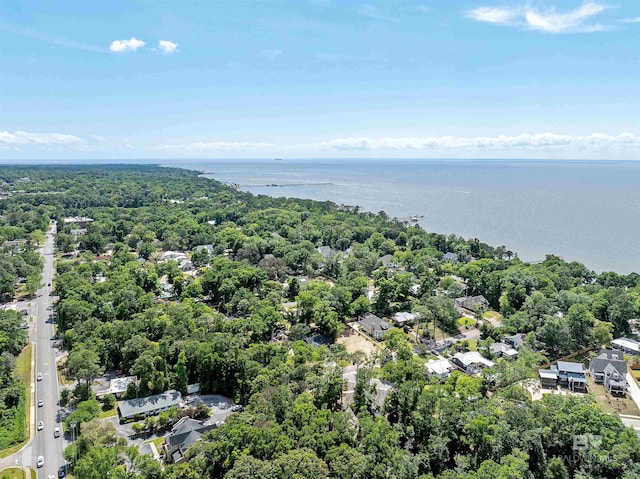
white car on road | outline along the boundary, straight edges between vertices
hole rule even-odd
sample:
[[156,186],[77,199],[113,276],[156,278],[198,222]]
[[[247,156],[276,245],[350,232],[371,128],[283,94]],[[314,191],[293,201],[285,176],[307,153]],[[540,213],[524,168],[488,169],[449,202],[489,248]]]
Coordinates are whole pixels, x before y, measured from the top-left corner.
[[44,403],[45,402],[41,399],[39,399],[38,402],[38,407],[43,407]]
[[60,427],[55,427],[54,430],[54,437],[60,437],[61,433],[61,431]]
[[37,467],[39,468],[43,467],[44,463],[44,457],[42,456],[38,456],[37,461]]
[[39,421],[37,424],[37,429],[38,431],[43,430],[44,426],[43,421]]
[[37,375],[37,381],[41,381],[43,378],[43,376],[41,372],[38,372]]

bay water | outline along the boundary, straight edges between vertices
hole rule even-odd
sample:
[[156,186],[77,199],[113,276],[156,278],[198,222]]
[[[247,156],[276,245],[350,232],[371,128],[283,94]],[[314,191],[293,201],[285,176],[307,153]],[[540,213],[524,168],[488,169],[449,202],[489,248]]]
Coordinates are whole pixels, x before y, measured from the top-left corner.
[[277,197],[295,197],[330,201],[374,212],[384,211],[391,217],[406,219],[411,215],[420,215],[419,224],[429,231],[475,238],[495,246],[504,245],[525,261],[542,260],[548,252],[567,259],[580,261],[594,271],[640,272],[640,162],[586,161],[346,159],[287,160],[163,160],[160,164],[200,170],[219,181],[238,185],[241,190]]

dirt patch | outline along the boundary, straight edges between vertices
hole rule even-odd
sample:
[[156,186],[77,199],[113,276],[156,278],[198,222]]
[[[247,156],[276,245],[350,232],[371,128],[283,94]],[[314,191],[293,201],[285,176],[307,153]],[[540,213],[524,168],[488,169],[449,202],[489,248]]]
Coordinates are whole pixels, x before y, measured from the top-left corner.
[[379,352],[380,348],[376,344],[354,331],[349,335],[339,337],[336,342],[345,346],[347,353],[353,353],[357,351],[363,351],[369,358]]
[[636,416],[640,415],[640,411],[632,399],[628,396],[623,398],[615,397],[608,393],[603,386],[595,383],[592,377],[588,377],[588,382],[589,392],[594,395],[596,401],[606,412],[613,413],[631,415]]

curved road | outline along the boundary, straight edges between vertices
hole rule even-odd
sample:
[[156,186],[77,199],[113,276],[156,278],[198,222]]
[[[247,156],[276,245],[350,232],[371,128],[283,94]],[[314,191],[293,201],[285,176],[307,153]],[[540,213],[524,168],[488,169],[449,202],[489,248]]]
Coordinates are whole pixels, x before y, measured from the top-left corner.
[[[19,451],[13,455],[0,460],[0,470],[5,467],[18,466],[30,467],[37,470],[37,479],[57,478],[59,468],[64,464],[63,451],[65,445],[63,436],[54,438],[54,427],[63,427],[58,414],[59,390],[56,362],[57,349],[54,348],[53,303],[51,283],[54,273],[54,246],[55,224],[53,224],[40,251],[43,257],[42,287],[38,290],[36,298],[30,300],[29,313],[36,321],[30,325],[30,339],[35,345],[35,371],[32,380],[31,428],[31,440]],[[41,455],[44,459],[44,466],[37,469],[37,459]],[[36,427],[38,421],[43,421],[44,429],[37,432]],[[36,373],[42,373],[42,381],[35,381]],[[41,398],[44,402],[43,407],[37,407],[37,402]]]

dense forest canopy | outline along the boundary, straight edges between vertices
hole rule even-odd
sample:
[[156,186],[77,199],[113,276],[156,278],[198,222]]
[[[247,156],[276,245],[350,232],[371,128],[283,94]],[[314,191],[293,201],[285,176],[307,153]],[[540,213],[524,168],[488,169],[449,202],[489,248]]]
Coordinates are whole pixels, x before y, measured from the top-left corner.
[[[525,264],[503,246],[493,247],[476,240],[434,233],[389,217],[327,202],[250,195],[193,172],[169,167],[100,166],[0,167],[0,239],[4,242],[0,286],[6,302],[40,265],[31,245],[41,240],[50,220],[58,221],[56,294],[58,334],[68,350],[67,373],[79,382],[63,399],[76,408],[71,421],[83,423],[80,441],[67,454],[80,478],[99,478],[102,471],[129,478],[470,478],[640,477],[640,440],[618,417],[605,413],[591,397],[548,396],[533,402],[520,383],[537,367],[571,353],[607,345],[613,337],[631,333],[630,321],[638,316],[640,304],[639,275],[596,274],[583,265],[550,255],[540,264]],[[246,407],[189,449],[184,463],[163,467],[139,456],[95,419],[100,411],[89,385],[107,369],[139,377],[140,381],[126,392],[128,397],[146,396],[172,388],[185,392],[188,384],[199,383],[202,391],[227,395]],[[476,346],[479,351],[510,334],[524,333],[526,345],[517,361],[496,360],[496,366],[477,377],[455,372],[445,382],[428,375],[424,363],[433,356],[414,339],[434,340],[460,332],[454,297],[483,295],[502,320],[498,327],[478,316],[481,337]],[[414,311],[421,325],[412,341],[403,329],[394,328],[383,337],[375,357],[351,352],[335,341],[361,313],[372,312],[387,318],[397,311]],[[343,367],[354,365],[357,371],[353,403],[346,409],[343,400]],[[24,337],[0,335],[3,361],[24,346]],[[577,435],[602,436],[600,448],[576,452],[571,439]],[[162,260],[163,252],[187,252],[195,272],[186,275],[178,261]],[[394,385],[384,402],[376,402],[375,380]],[[332,344],[316,348],[302,340],[318,332]],[[82,229],[63,220],[75,216],[92,218]],[[458,255],[455,263],[443,258],[446,252]],[[17,239],[27,240],[17,250],[12,244]]]

